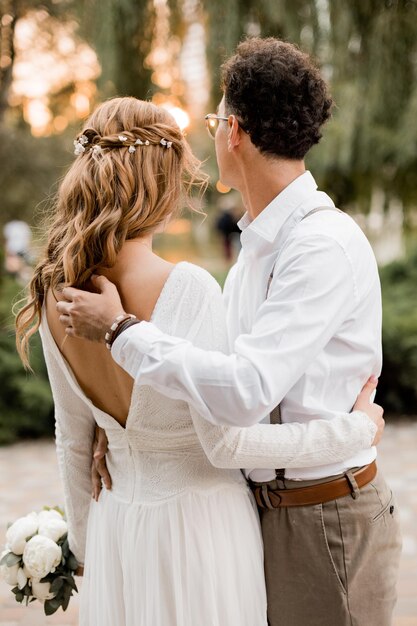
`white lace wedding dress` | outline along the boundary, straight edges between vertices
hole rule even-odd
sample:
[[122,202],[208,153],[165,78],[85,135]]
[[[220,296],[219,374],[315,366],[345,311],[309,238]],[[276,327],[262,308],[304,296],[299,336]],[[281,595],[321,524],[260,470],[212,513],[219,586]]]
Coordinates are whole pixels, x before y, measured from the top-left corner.
[[[149,386],[135,385],[125,429],[108,414],[95,407],[82,391],[53,339],[43,314],[41,335],[56,408],[56,443],[60,470],[64,485],[70,547],[85,568],[81,594],[80,626],[263,626],[267,625],[262,544],[257,513],[240,467],[311,466],[351,457],[357,451],[369,446],[375,429],[365,415],[359,412],[330,421],[314,421],[307,425],[259,426],[243,429],[213,426],[196,414],[186,403],[167,398]],[[208,272],[188,263],[179,263],[172,271],[161,293],[151,320],[167,333],[185,337],[203,348],[228,351],[225,321],[220,289]],[[92,440],[96,423],[105,429],[109,442],[107,462],[113,483],[111,492],[103,489],[98,502],[91,499],[90,469]]]

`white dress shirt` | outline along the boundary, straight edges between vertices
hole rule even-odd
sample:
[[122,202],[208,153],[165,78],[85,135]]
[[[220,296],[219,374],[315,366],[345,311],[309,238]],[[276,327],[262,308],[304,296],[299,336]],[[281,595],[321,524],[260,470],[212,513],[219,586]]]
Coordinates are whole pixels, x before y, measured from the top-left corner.
[[[210,423],[238,426],[249,426],[261,421],[268,421],[271,410],[280,402],[282,422],[305,422],[317,418],[331,419],[339,412],[349,412],[362,386],[371,374],[379,376],[381,368],[381,297],[377,264],[369,243],[357,224],[346,214],[333,211],[318,212],[302,220],[307,213],[318,206],[335,206],[330,198],[317,190],[317,185],[309,172],[305,172],[280,193],[252,222],[246,214],[240,221],[242,249],[237,262],[229,274],[224,290],[231,353],[227,355],[219,352],[201,350],[185,340],[164,334],[151,323],[143,322],[128,329],[117,338],[112,349],[114,359],[136,379],[153,386],[165,395],[190,402]],[[343,462],[312,468],[293,468],[286,471],[286,478],[305,480],[335,475],[353,467],[370,463],[376,456],[376,448],[370,448]],[[271,470],[251,469],[246,472],[255,481],[271,480],[275,475]],[[268,277],[275,262],[274,276],[266,299]]]

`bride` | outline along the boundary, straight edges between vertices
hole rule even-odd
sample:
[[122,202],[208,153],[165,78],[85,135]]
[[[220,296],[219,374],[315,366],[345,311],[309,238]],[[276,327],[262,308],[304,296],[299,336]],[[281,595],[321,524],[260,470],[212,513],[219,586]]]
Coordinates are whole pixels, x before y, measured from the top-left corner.
[[[23,361],[28,365],[28,339],[39,328],[55,403],[57,455],[65,492],[65,509],[69,527],[69,545],[81,564],[85,565],[80,606],[80,626],[263,626],[267,625],[262,545],[257,512],[240,467],[308,467],[346,458],[371,445],[376,428],[362,410],[336,416],[334,420],[315,420],[307,424],[260,425],[245,429],[212,426],[185,403],[160,394],[158,388],[137,384],[115,363],[104,345],[66,337],[55,308],[62,284],[79,286],[87,284],[93,271],[104,275],[117,285],[125,309],[157,324],[164,332],[187,338],[201,348],[228,351],[228,341],[220,289],[214,279],[199,267],[183,261],[174,266],[152,252],[152,238],[176,212],[183,198],[188,199],[193,186],[205,183],[199,164],[171,115],[164,109],[133,98],[114,98],[97,107],[75,142],[75,161],[62,181],[48,230],[48,243],[32,279],[27,301],[17,316],[17,342]],[[102,490],[97,502],[91,498],[91,452],[96,424],[105,430],[109,445],[107,463],[113,482],[111,491]],[[368,415],[378,424],[380,411],[363,393],[355,408],[365,408]]]

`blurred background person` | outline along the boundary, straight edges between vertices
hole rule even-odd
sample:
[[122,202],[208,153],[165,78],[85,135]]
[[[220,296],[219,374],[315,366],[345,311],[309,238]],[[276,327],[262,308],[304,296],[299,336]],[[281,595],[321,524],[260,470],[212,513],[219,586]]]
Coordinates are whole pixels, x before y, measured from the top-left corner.
[[30,273],[32,232],[30,227],[24,220],[13,220],[6,223],[3,229],[5,244],[5,268],[7,273],[22,281],[26,281],[30,277]]
[[[240,236],[241,230],[238,225],[241,215],[236,216],[239,212],[237,208],[234,204],[230,203],[229,198],[225,198],[225,202],[221,203],[221,207],[215,223],[215,227],[222,241],[223,252],[225,261],[229,264],[235,260],[240,249]],[[231,199],[233,203],[233,195]]]

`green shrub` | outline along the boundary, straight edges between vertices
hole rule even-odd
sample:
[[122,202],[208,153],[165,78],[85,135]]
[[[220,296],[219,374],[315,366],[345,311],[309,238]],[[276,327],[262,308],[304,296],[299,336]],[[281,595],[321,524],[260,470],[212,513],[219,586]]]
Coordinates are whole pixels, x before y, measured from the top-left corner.
[[9,278],[3,278],[0,283],[0,425],[0,444],[10,443],[18,439],[53,435],[54,429],[53,403],[39,337],[33,337],[31,355],[31,361],[35,374],[25,372],[15,348],[15,340],[11,310],[13,300],[18,294],[20,287],[15,281]]
[[381,269],[381,276],[383,300],[383,340],[384,360],[383,369],[378,389],[378,403],[382,404],[388,413],[417,415],[417,250],[405,260],[394,262]]

